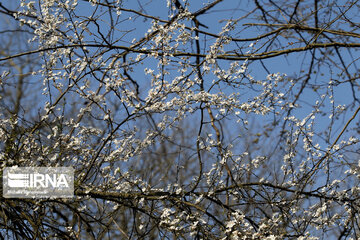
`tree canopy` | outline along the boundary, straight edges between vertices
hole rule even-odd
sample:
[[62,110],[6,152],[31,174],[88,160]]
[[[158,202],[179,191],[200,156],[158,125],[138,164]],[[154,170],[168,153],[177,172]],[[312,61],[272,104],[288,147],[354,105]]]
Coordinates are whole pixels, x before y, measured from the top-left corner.
[[74,198],[0,198],[0,239],[330,239],[360,239],[359,190],[360,165],[358,140],[360,103],[358,57],[360,33],[359,17],[360,5],[359,1],[274,0],[231,1],[159,0],[137,1],[123,0],[22,0],[0,4],[0,36],[2,43],[0,47],[0,170],[10,166],[29,167],[71,167],[75,169]]

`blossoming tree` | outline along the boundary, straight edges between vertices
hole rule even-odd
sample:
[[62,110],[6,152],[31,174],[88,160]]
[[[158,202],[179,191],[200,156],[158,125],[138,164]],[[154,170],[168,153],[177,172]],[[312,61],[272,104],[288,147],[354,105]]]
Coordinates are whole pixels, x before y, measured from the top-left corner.
[[357,13],[360,5],[357,1],[291,1],[169,0],[129,1],[122,0],[20,0],[19,6],[0,4],[5,45],[0,50],[1,77],[0,116],[0,167],[72,166],[75,170],[75,198],[68,199],[1,199],[0,235],[2,239],[326,239],[359,239],[359,182],[360,166],[357,134],[359,105],[359,81],[358,58],[355,54],[360,36]]

